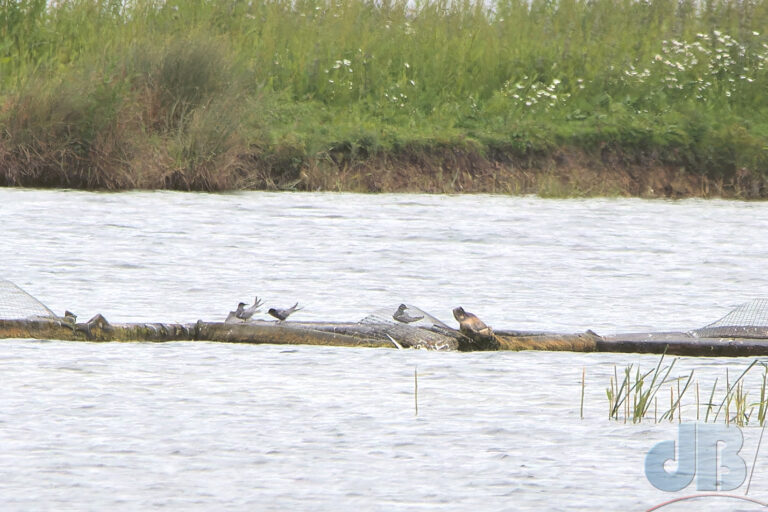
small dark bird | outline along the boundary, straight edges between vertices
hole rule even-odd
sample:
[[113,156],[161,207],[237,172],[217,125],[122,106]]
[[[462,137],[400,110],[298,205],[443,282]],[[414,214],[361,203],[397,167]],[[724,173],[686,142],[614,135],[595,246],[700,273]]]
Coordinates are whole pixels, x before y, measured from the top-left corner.
[[244,303],[240,303],[236,312],[236,317],[246,322],[257,312],[259,312],[259,308],[262,304],[258,297],[255,297],[254,303],[250,308],[244,309],[245,305]]
[[241,318],[244,313],[246,304],[241,302],[240,302],[237,307],[235,311],[230,311],[224,323],[230,323],[235,322],[242,319]]
[[291,308],[285,309],[281,309],[271,308],[268,310],[268,314],[276,318],[280,321],[284,321],[293,313],[298,310],[303,309],[298,307],[298,301]]
[[403,323],[410,323],[415,322],[424,318],[423,316],[411,316],[405,311],[408,307],[404,304],[400,304],[396,312],[392,315],[393,319]]

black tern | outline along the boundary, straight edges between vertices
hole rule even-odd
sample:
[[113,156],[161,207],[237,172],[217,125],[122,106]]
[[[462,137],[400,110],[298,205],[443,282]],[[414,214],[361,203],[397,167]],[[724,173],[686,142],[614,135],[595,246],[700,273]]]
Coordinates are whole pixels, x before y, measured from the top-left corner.
[[260,311],[259,308],[262,304],[258,297],[255,297],[254,304],[250,307],[246,309],[241,309],[240,306],[245,307],[245,303],[240,303],[236,312],[236,317],[244,321],[248,321],[255,313]]
[[235,322],[242,319],[241,318],[244,312],[246,304],[241,302],[240,302],[237,307],[235,311],[230,311],[224,323],[230,323]]
[[408,307],[404,304],[400,304],[396,312],[392,315],[393,319],[403,323],[410,323],[415,322],[424,318],[424,316],[411,316],[405,311]]
[[303,309],[298,307],[298,301],[291,308],[285,309],[281,309],[271,308],[268,310],[268,314],[276,318],[280,321],[284,321],[293,313],[298,310]]

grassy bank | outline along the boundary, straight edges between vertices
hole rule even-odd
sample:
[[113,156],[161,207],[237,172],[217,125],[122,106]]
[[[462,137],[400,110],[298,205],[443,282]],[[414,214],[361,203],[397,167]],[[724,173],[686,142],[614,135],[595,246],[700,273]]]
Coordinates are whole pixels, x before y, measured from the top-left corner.
[[47,6],[44,0],[0,1],[0,184],[111,189],[154,188],[213,190],[240,188],[540,192],[545,194],[730,195],[763,198],[768,167],[768,46],[768,1],[606,0],[499,0],[491,4],[434,2],[415,4],[357,0],[321,1],[144,1],[70,0]]

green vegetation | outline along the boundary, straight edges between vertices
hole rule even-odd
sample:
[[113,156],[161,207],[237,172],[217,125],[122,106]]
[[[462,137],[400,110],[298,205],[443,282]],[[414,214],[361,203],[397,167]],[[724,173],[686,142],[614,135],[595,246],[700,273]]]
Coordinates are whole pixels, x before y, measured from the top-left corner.
[[[636,165],[641,170],[660,166],[736,186],[748,178],[768,176],[768,11],[768,0],[497,0],[492,3],[441,0],[425,2],[346,0],[245,0],[60,0],[0,0],[0,184],[118,189],[135,187],[216,190],[238,188],[479,190],[526,191],[503,182],[510,169],[545,170],[552,166],[567,174],[570,154],[589,164]],[[574,192],[549,175],[541,192],[557,195]],[[767,191],[756,188],[748,194],[762,197]]]
[[[768,381],[768,366],[765,362],[753,360],[732,383],[726,367],[724,395],[718,404],[715,398],[719,379],[714,380],[708,399],[704,404],[700,400],[698,379],[695,385],[695,403],[690,403],[694,398],[685,399],[686,394],[691,388],[694,376],[693,370],[687,375],[671,378],[670,374],[675,365],[677,358],[666,366],[662,366],[664,355],[662,355],[654,370],[643,372],[632,364],[624,368],[623,379],[619,381],[619,373],[616,367],[605,392],[609,402],[609,420],[639,423],[650,420],[651,413],[654,423],[665,421],[673,422],[692,421],[716,422],[720,420],[727,424],[733,423],[739,426],[746,426],[752,424],[765,425],[768,402],[766,395],[766,385]],[[744,389],[744,377],[756,366],[762,367],[763,371],[759,385],[759,399],[755,402],[749,402],[749,392]],[[659,406],[659,392],[669,386],[669,404]],[[582,396],[584,392],[584,384],[582,380]],[[684,400],[689,402],[684,406]],[[645,387],[649,379],[650,383]]]

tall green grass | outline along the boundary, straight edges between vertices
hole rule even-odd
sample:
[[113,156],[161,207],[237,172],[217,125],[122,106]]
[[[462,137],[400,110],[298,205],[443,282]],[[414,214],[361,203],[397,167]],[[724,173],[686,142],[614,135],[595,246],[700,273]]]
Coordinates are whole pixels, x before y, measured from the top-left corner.
[[[768,383],[768,364],[755,358],[739,375],[734,382],[730,382],[728,367],[726,371],[724,394],[719,402],[715,399],[718,379],[714,380],[707,400],[704,404],[700,400],[698,379],[695,384],[695,397],[686,398],[686,394],[691,387],[695,371],[676,377],[669,377],[676,363],[677,357],[668,365],[662,366],[665,356],[663,353],[654,369],[644,372],[632,364],[625,367],[623,372],[624,378],[619,381],[619,370],[614,366],[614,376],[609,378],[609,386],[605,389],[609,407],[609,419],[626,422],[639,423],[650,420],[650,403],[654,404],[653,422],[667,421],[672,422],[695,421],[715,422],[720,418],[726,424],[733,423],[741,427],[752,424],[765,425],[768,402],[766,395],[766,383]],[[749,389],[745,390],[745,377],[755,366],[762,366],[763,372],[758,388],[759,398],[756,402],[749,399]],[[664,393],[669,385],[669,408],[662,404],[662,415],[658,415],[658,392]],[[584,384],[582,380],[582,397],[584,393]]]
[[565,145],[597,153],[613,147],[637,162],[648,159],[716,177],[765,171],[768,160],[768,33],[768,1],[692,0],[498,0],[491,2],[324,0],[223,1],[83,0],[0,0],[0,183],[113,188],[164,187],[214,190],[241,186],[254,187],[301,184],[306,170],[314,165],[339,173],[349,164],[378,156],[459,149],[495,158],[546,153]]

